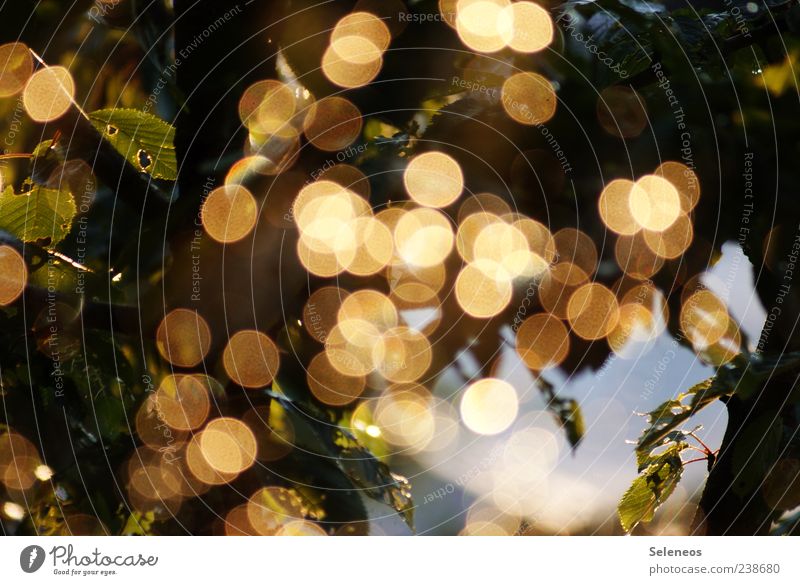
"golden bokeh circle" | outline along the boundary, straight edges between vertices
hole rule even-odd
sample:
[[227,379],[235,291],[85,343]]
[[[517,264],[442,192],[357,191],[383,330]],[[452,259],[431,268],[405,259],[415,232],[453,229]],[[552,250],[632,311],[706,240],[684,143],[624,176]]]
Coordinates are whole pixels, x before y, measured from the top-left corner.
[[567,309],[567,317],[574,333],[583,339],[594,340],[604,338],[613,331],[619,320],[619,308],[617,299],[613,292],[603,285],[598,283],[587,283],[576,290],[570,297]]
[[682,163],[674,161],[667,161],[658,166],[653,174],[667,179],[677,190],[681,199],[681,205],[684,212],[687,213],[695,207],[699,201],[701,191],[699,179],[694,170]]
[[280,529],[287,524],[294,521],[303,520],[305,513],[305,509],[300,499],[294,492],[282,487],[270,486],[257,490],[247,503],[247,515],[249,522],[258,534],[266,536],[277,534]]
[[22,256],[13,247],[6,245],[0,245],[0,306],[5,306],[10,304],[18,299],[27,285],[28,277],[28,269]]
[[410,265],[422,268],[430,267],[442,263],[449,255],[454,245],[454,236],[452,227],[446,216],[438,210],[430,208],[418,208],[405,213],[399,220],[394,230],[394,239],[397,252],[404,262]]
[[505,48],[507,42],[501,26],[504,8],[510,4],[510,0],[458,0],[456,7],[455,28],[462,42],[473,51],[485,53],[493,53]]
[[516,336],[516,349],[519,356],[528,367],[534,370],[541,370],[560,365],[568,355],[570,346],[569,335],[567,329],[561,320],[550,314],[540,313],[527,318],[518,329]]
[[162,357],[174,365],[181,367],[193,367],[200,363],[208,353],[211,342],[211,331],[206,321],[197,311],[180,308],[169,312],[161,321],[156,332],[156,346]]
[[205,199],[202,206],[201,219],[204,229],[209,236],[220,243],[234,243],[246,237],[253,229],[256,223],[258,212],[258,207],[255,199],[248,189],[240,185],[232,184],[213,189]]
[[692,294],[683,302],[679,318],[681,329],[697,349],[704,349],[718,342],[728,331],[731,324],[726,305],[712,291],[701,289]]
[[335,96],[321,99],[312,105],[304,121],[303,128],[306,136],[311,143],[320,150],[334,152],[345,148],[354,142],[360,135],[363,123],[360,111],[353,103],[342,97]]
[[492,317],[503,311],[508,305],[511,299],[513,291],[512,282],[506,278],[505,270],[490,261],[482,260],[464,266],[456,279],[455,288],[456,299],[464,312],[473,317],[484,319]]
[[33,72],[33,58],[27,46],[21,43],[15,42],[0,45],[0,98],[10,97],[22,91],[31,76]]
[[252,466],[256,458],[257,445],[254,435],[247,425],[237,419],[229,417],[220,417],[209,422],[199,436],[199,446],[206,461],[213,469],[223,474],[238,474]]
[[629,196],[629,206],[632,217],[642,228],[653,231],[663,231],[670,227],[679,217],[682,211],[681,199],[677,190],[673,184],[665,178],[655,175],[647,175],[636,181],[636,185],[641,188],[631,190]]
[[615,179],[606,185],[601,193],[598,203],[600,215],[606,226],[611,230],[621,235],[632,235],[638,232],[641,228],[633,216],[629,204],[632,190],[641,188],[631,181],[626,179]]
[[23,91],[23,104],[26,112],[33,121],[43,123],[58,119],[66,113],[72,105],[75,92],[75,85],[72,75],[65,67],[59,66],[41,68],[30,77]]
[[223,352],[223,366],[230,379],[237,384],[246,388],[261,388],[271,383],[279,368],[280,358],[278,349],[274,342],[264,333],[256,330],[242,330],[231,336]]
[[245,127],[255,133],[286,138],[291,138],[297,135],[296,129],[292,126],[291,122],[296,112],[297,102],[294,92],[288,85],[276,80],[262,80],[254,83],[247,88],[240,99],[238,106],[239,117]]
[[519,72],[510,77],[503,83],[501,98],[503,107],[510,118],[523,125],[536,125],[546,122],[552,118],[556,110],[556,96],[553,86],[549,80],[539,74],[531,72]]
[[550,45],[553,39],[554,31],[553,22],[548,11],[534,2],[524,1],[519,1],[504,7],[499,16],[499,26],[501,36],[507,45],[515,51],[523,53],[532,53],[540,51]]
[[352,35],[340,37],[332,41],[324,53],[321,62],[321,68],[325,76],[334,84],[344,88],[357,88],[368,84],[379,74],[383,62],[381,51],[371,40],[365,37]]
[[464,187],[464,178],[459,163],[450,156],[440,152],[433,151],[418,155],[411,159],[404,173],[404,182],[406,190],[411,198],[421,205],[440,208],[448,206],[456,200],[462,192]]
[[169,375],[163,379],[155,394],[156,402],[158,410],[165,423],[174,429],[187,431],[199,428],[205,421],[210,411],[210,397],[208,387],[205,381],[198,376],[190,375]]

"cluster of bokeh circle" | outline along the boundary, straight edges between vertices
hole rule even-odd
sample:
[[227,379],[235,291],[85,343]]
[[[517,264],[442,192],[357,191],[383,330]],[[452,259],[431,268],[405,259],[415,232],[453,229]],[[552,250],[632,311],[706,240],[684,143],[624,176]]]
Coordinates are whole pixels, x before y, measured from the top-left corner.
[[[666,329],[669,309],[663,293],[650,280],[666,263],[680,258],[694,240],[692,213],[702,194],[695,171],[680,161],[666,161],[636,180],[611,179],[597,195],[598,212],[613,240],[611,254],[578,227],[550,228],[546,207],[536,218],[519,212],[513,199],[490,192],[473,192],[458,161],[446,152],[459,144],[428,143],[422,135],[397,172],[405,189],[380,209],[370,204],[370,176],[344,161],[306,181],[281,204],[292,224],[283,236],[309,277],[308,297],[301,316],[285,315],[284,326],[298,324],[319,349],[304,367],[308,391],[320,404],[341,410],[348,431],[391,463],[403,459],[432,462],[457,455],[485,437],[502,437],[502,449],[487,485],[476,487],[463,514],[462,534],[516,534],[538,514],[537,498],[543,478],[565,451],[552,431],[530,417],[520,416],[520,405],[537,392],[535,378],[566,360],[575,341],[606,344],[618,356],[631,360]],[[209,375],[205,363],[214,333],[203,315],[188,307],[169,308],[152,336],[161,357],[177,370],[156,381],[156,389],[139,408],[131,431],[141,442],[121,474],[131,509],[158,509],[162,519],[180,520],[181,502],[232,482],[254,466],[268,466],[296,448],[293,427],[278,403],[249,409],[241,418],[211,415],[223,382]],[[303,78],[264,79],[245,88],[237,112],[248,133],[241,160],[232,165],[223,184],[202,200],[202,230],[220,246],[237,244],[259,229],[280,229],[263,218],[283,194],[253,194],[245,184],[253,173],[269,177],[291,172],[306,148],[337,154],[360,141],[366,119],[381,112],[360,112],[346,92],[369,85],[378,75],[393,39],[386,14],[405,12],[404,3],[393,0],[374,11],[370,1],[331,25],[319,70],[342,91],[318,99],[303,86]],[[559,32],[550,12],[534,2],[502,0],[439,0],[441,20],[456,31],[466,50],[488,59],[502,51],[527,55],[549,50]],[[507,333],[491,360],[443,394],[438,380],[457,369],[458,355],[445,361],[445,368],[433,369],[437,340],[457,326],[443,319],[443,304],[458,306],[462,318],[484,323],[508,312],[532,286],[537,299]],[[21,93],[27,115],[42,124],[60,117],[74,104],[75,82],[65,67],[36,64],[26,46],[14,43],[0,47],[0,96]],[[724,365],[740,351],[741,335],[724,302],[704,286],[698,275],[684,275],[679,326],[705,363]],[[276,485],[241,494],[242,502],[220,517],[220,534],[326,534],[295,491]],[[249,392],[272,387],[284,361],[298,359],[291,344],[256,328],[230,332],[220,359],[228,380]],[[515,70],[502,82],[497,99],[508,119],[533,129],[545,124],[561,109],[556,86],[537,70]],[[0,481],[18,492],[53,477],[31,441],[10,430],[0,437]],[[644,101],[630,88],[614,87],[598,92],[597,122],[611,135],[631,139],[649,125]],[[16,303],[27,282],[27,267],[19,252],[8,245],[0,247],[0,305]],[[615,261],[621,275],[608,285],[599,281],[598,269],[608,261]],[[524,368],[534,383],[520,389],[510,379],[507,369]],[[347,290],[337,283],[341,276],[370,279],[372,286]],[[173,461],[164,460],[165,439],[180,445]],[[82,516],[74,521],[89,531],[103,529]],[[480,328],[476,339],[464,339],[464,352],[480,340]]]

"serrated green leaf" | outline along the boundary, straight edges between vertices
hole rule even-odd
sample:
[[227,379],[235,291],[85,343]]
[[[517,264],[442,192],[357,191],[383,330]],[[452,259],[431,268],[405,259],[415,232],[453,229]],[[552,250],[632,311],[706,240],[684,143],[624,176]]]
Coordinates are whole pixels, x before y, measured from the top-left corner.
[[681,477],[683,469],[683,464],[680,458],[680,454],[686,445],[676,444],[653,458],[651,465],[636,478],[620,500],[617,510],[621,525],[626,532],[631,532],[639,523],[651,521],[657,509],[673,492]]
[[24,242],[45,242],[52,246],[63,240],[70,231],[76,211],[76,207],[73,196],[68,192],[34,185],[30,190],[19,195],[15,194],[13,188],[9,185],[0,195],[0,229],[5,230]]
[[666,401],[647,414],[650,426],[646,428],[640,437],[637,444],[637,450],[646,452],[655,447],[665,439],[679,426],[697,412],[720,398],[731,394],[736,386],[721,368],[717,375],[697,384],[673,400]]
[[142,111],[131,109],[104,109],[88,114],[90,121],[101,134],[136,168],[156,178],[177,181],[177,162],[174,144],[175,128],[157,117]]

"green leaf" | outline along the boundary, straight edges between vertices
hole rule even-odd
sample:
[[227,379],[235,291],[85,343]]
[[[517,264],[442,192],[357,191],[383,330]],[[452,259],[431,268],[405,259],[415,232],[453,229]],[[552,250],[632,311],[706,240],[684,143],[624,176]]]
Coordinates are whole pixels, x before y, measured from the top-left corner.
[[686,444],[675,444],[662,453],[653,457],[651,463],[634,481],[622,497],[618,505],[618,515],[624,532],[631,532],[639,523],[651,521],[657,509],[672,494],[680,479],[684,468],[679,454],[686,448]]
[[177,181],[177,162],[174,144],[175,128],[157,117],[139,110],[129,109],[104,109],[88,114],[90,121],[101,134],[136,168],[156,178]]
[[719,373],[715,376],[699,383],[680,395],[675,399],[666,401],[647,414],[650,425],[641,435],[637,444],[637,451],[647,452],[669,438],[670,433],[696,413],[721,397],[730,395],[735,390],[735,384],[730,383],[730,377]]
[[19,195],[15,194],[13,188],[9,185],[0,195],[0,229],[5,230],[24,242],[46,242],[53,246],[62,240],[69,233],[76,210],[74,199],[69,192],[46,188],[39,185],[33,185],[30,190]]
[[743,400],[749,399],[762,385],[762,381],[769,376],[800,367],[800,352],[788,352],[780,356],[774,357],[758,354],[743,354],[731,362],[718,368],[716,375],[697,384],[674,399],[666,401],[647,414],[649,424],[640,437],[637,444],[637,453],[641,452],[646,453],[669,438],[670,434],[697,412],[719,399],[735,394]]

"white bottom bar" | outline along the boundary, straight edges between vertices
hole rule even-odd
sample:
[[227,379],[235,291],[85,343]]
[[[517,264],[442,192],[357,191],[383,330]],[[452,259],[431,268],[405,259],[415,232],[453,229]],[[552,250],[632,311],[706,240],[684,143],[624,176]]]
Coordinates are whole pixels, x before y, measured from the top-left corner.
[[675,537],[520,537],[516,538],[460,537],[249,538],[245,537],[11,537],[0,539],[0,574],[3,582],[12,584],[91,581],[121,584],[174,583],[189,585],[245,583],[239,579],[254,578],[260,583],[376,583],[446,583],[496,585],[511,583],[578,583],[601,578],[620,584],[652,582],[753,583],[800,583],[797,540],[790,538],[707,537],[703,538]]

